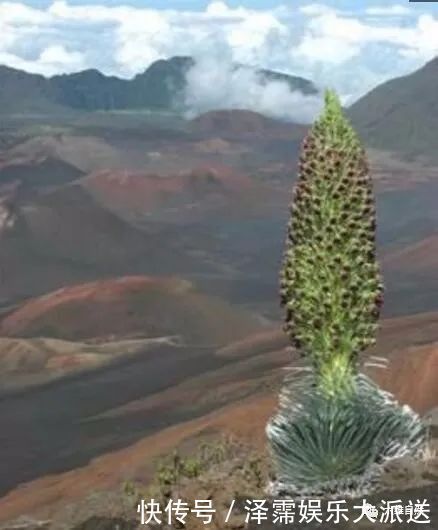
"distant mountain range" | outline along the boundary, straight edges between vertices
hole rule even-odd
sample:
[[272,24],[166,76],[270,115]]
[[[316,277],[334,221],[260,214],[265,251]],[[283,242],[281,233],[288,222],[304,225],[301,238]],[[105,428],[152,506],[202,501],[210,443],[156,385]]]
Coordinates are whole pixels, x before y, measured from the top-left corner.
[[[133,109],[170,109],[181,105],[183,98],[183,91],[186,84],[186,74],[195,63],[194,58],[180,56],[154,62],[146,71],[129,80],[104,75],[97,70],[87,70],[72,74],[58,75],[50,78],[28,73],[5,66],[0,66],[0,113],[48,113],[68,109],[92,111],[98,110]],[[317,89],[313,83],[306,79],[268,70],[256,70],[262,83],[273,81],[285,81],[292,90],[297,90],[305,94],[317,94]],[[236,68],[245,67],[236,63]]]
[[[184,102],[184,89],[186,85],[186,74],[195,63],[193,57],[177,56],[166,60],[156,61],[144,72],[129,80],[105,75],[97,70],[87,70],[72,74],[58,75],[50,78],[28,73],[5,66],[0,66],[0,115],[20,114],[25,115],[63,113],[70,111],[129,110],[141,109],[160,110],[182,110]],[[424,156],[436,159],[436,131],[438,120],[438,58],[435,58],[420,69],[409,75],[391,80],[378,86],[359,100],[347,110],[354,125],[367,145],[380,149],[398,152],[409,157]],[[292,91],[299,91],[304,94],[316,94],[319,90],[312,82],[304,78],[262,69],[254,70],[262,83],[281,81],[287,83]],[[236,63],[236,68],[250,68]]]
[[438,94],[438,58],[435,58],[420,69],[409,75],[388,81],[374,89],[350,107],[349,112],[350,117],[364,140],[370,146],[402,153],[409,156],[425,155],[437,158]]

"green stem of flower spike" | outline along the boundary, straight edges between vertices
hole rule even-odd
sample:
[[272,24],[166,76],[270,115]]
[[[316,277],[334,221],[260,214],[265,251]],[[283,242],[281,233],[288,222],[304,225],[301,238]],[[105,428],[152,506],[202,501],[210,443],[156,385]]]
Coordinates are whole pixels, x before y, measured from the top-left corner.
[[328,398],[345,397],[353,389],[354,383],[354,376],[356,372],[347,356],[343,355],[335,355],[329,359],[326,363],[322,364],[317,375],[317,381],[320,388]]

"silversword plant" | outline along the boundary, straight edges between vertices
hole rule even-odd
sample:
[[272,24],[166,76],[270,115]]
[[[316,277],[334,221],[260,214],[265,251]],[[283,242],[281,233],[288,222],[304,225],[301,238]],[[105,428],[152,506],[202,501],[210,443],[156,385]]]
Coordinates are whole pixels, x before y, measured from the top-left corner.
[[267,431],[277,472],[277,487],[286,491],[331,491],[366,490],[378,474],[382,462],[408,452],[415,453],[424,441],[424,430],[421,420],[407,407],[401,407],[390,394],[384,392],[360,371],[361,353],[374,343],[380,311],[383,301],[383,286],[376,255],[376,217],[372,185],[365,151],[352,127],[344,115],[335,92],[326,91],[325,108],[303,142],[299,165],[299,177],[293,193],[281,279],[281,303],[285,310],[285,329],[293,345],[307,362],[307,370],[298,376],[286,378],[278,412],[268,424]]

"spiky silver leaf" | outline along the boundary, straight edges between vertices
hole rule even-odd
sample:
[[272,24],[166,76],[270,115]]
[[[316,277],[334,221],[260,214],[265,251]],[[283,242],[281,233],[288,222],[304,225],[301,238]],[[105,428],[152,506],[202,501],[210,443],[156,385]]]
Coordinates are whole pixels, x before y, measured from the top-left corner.
[[415,454],[422,449],[426,438],[426,430],[419,416],[406,406],[400,406],[391,394],[382,390],[370,379],[362,374],[356,375],[352,392],[348,396],[329,398],[316,384],[314,375],[310,373],[304,377],[288,376],[280,398],[279,410],[266,427],[277,474],[275,491],[297,495],[319,495],[344,492],[365,493],[372,488],[386,461],[409,454]]

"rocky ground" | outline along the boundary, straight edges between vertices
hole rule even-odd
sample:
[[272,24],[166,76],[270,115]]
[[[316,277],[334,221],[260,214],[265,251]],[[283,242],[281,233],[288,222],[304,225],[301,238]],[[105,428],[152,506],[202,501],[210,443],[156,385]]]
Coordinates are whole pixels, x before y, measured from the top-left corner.
[[[180,449],[157,461],[155,475],[152,481],[146,484],[129,481],[124,483],[120,489],[95,492],[83,500],[65,506],[48,519],[36,519],[21,517],[2,526],[0,530],[72,530],[125,530],[138,528],[167,530],[185,528],[191,530],[210,528],[214,530],[225,529],[269,530],[274,528],[321,529],[337,528],[344,530],[356,528],[357,530],[397,528],[438,528],[436,509],[438,504],[438,434],[436,411],[427,420],[432,424],[430,444],[421,461],[406,457],[387,464],[377,489],[366,498],[366,502],[376,507],[380,511],[374,523],[365,516],[360,521],[354,522],[361,514],[362,498],[338,499],[347,510],[348,522],[341,517],[338,523],[335,516],[327,523],[328,514],[335,513],[335,500],[322,500],[317,510],[316,519],[312,521],[311,511],[301,507],[309,501],[295,499],[295,520],[293,524],[282,524],[281,520],[275,520],[274,499],[270,498],[266,488],[272,474],[269,457],[265,450],[233,437],[203,437],[195,450]],[[209,500],[215,511],[209,519],[192,512],[185,517],[183,522],[177,521],[177,512],[173,511],[171,524],[167,524],[168,512],[164,511],[169,502],[174,508],[179,499],[192,509],[196,500]],[[425,502],[430,511],[416,522],[407,522],[408,514],[392,517],[384,511],[390,500],[403,506]],[[137,513],[142,499],[147,503],[154,499],[161,504],[161,514],[156,514],[163,524],[141,524],[141,513]],[[255,500],[263,501],[263,507],[267,510],[259,521]],[[145,519],[150,512],[146,509]]]

